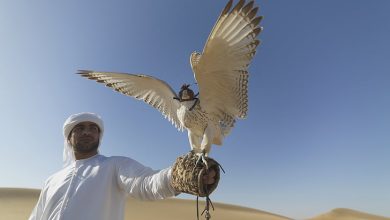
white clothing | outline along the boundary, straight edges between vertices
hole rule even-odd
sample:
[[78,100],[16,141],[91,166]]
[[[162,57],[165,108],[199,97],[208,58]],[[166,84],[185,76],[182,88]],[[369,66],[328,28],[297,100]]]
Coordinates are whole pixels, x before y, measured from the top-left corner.
[[175,192],[170,185],[171,175],[171,167],[160,171],[155,171],[130,158],[117,156],[113,157],[106,157],[98,154],[90,158],[82,160],[77,160],[70,165],[64,168],[47,179],[40,195],[38,202],[31,215],[29,220],[123,220],[126,197],[128,195],[138,199],[147,200],[154,200],[174,196]]

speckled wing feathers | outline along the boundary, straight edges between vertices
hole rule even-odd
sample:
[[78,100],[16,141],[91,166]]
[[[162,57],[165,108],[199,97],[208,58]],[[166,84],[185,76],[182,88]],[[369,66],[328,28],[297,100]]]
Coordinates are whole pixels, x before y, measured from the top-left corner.
[[183,131],[183,127],[177,117],[177,110],[180,105],[177,100],[173,99],[173,98],[178,96],[167,83],[151,76],[109,72],[100,72],[84,70],[81,70],[77,73],[82,76],[100,83],[102,83],[125,95],[141,100],[159,110],[178,130]]
[[259,8],[253,7],[254,3],[253,0],[246,4],[244,0],[239,1],[231,11],[232,0],[226,6],[222,12],[209,36],[202,54],[195,52],[192,54],[190,59],[195,78],[199,87],[199,96],[201,100],[201,106],[205,111],[218,117],[221,121],[226,120],[226,114],[232,118],[244,118],[247,116],[248,104],[248,67],[253,57],[260,42],[257,37],[262,29],[258,26],[262,17],[255,17]]

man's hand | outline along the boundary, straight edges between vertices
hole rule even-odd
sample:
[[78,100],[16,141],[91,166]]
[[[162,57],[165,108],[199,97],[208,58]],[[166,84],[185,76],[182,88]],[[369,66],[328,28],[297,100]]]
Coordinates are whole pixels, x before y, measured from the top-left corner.
[[215,183],[215,181],[216,171],[214,169],[210,169],[203,175],[202,180],[203,178],[203,184],[207,185],[211,185]]

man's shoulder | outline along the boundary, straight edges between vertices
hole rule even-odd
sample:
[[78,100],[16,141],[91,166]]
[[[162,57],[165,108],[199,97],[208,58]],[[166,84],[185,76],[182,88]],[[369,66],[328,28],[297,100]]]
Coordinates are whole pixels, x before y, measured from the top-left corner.
[[105,160],[110,163],[132,163],[137,162],[133,159],[128,157],[122,156],[108,156],[110,157],[105,157]]
[[123,162],[127,162],[136,161],[128,157],[122,156],[107,156],[99,154],[96,158],[92,163],[103,164],[114,164],[119,162],[119,163]]
[[108,156],[100,155],[95,159],[98,159],[94,161],[96,162],[95,164],[100,166],[107,167],[117,167],[123,165],[131,165],[138,162],[128,157],[122,156]]
[[106,161],[111,165],[108,166],[114,167],[118,171],[133,175],[139,175],[144,173],[152,169],[144,165],[136,160],[129,157],[121,156],[110,156],[109,158],[108,156]]

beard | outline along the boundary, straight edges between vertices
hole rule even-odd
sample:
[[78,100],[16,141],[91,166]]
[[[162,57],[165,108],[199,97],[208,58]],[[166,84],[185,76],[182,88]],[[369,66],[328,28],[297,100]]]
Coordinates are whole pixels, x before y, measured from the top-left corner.
[[85,141],[78,141],[73,147],[74,151],[80,153],[88,153],[92,152],[97,151],[99,144],[99,140],[93,142]]

